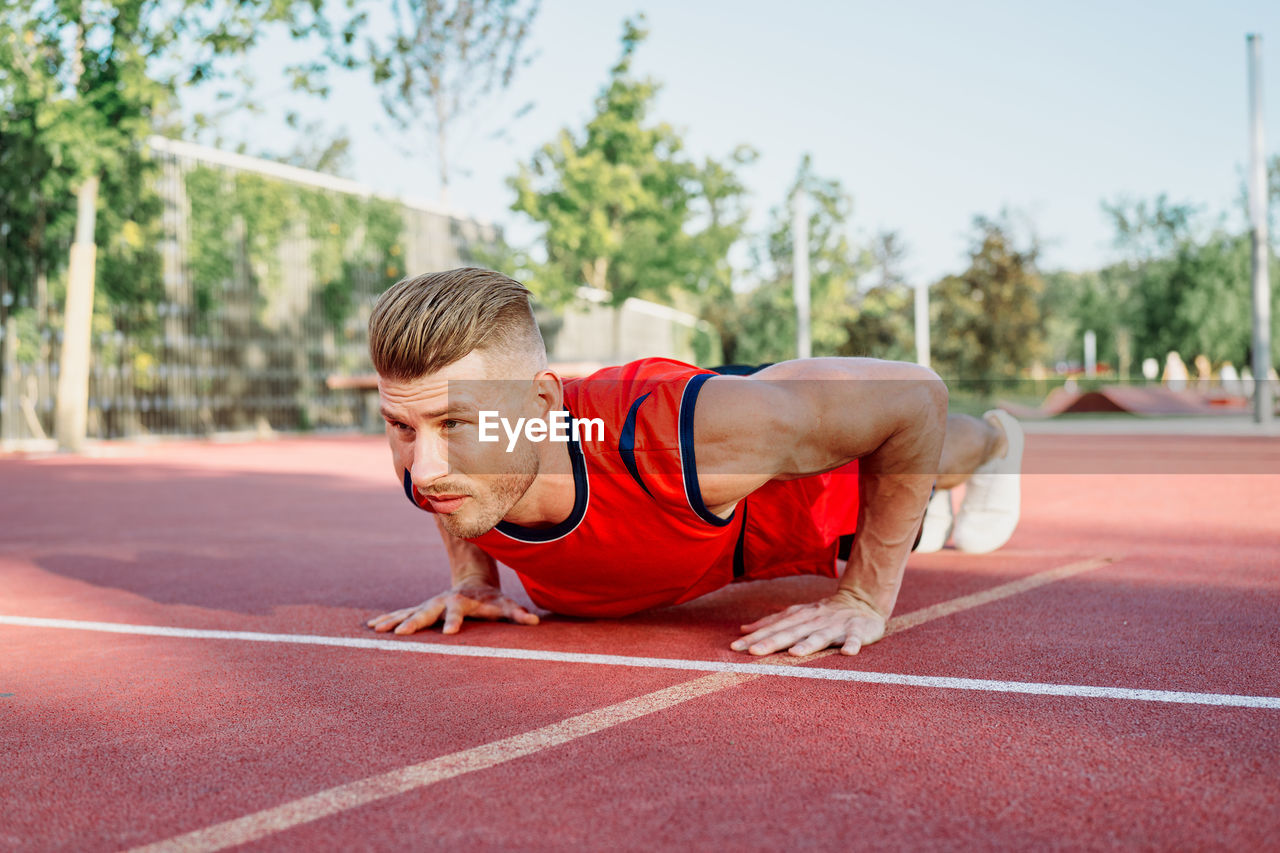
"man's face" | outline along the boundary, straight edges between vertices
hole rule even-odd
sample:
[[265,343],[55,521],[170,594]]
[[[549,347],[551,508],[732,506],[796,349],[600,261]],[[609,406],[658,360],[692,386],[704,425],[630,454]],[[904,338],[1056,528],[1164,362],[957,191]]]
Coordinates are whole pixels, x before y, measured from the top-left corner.
[[499,381],[486,353],[475,352],[429,376],[406,382],[379,378],[379,394],[386,430],[398,478],[407,470],[417,491],[426,498],[450,534],[460,538],[476,538],[493,528],[524,495],[538,474],[538,458],[530,443],[521,441],[508,453],[506,441],[482,442],[478,440],[479,411],[486,410],[517,417],[530,414],[537,406],[536,395],[531,397],[532,382]]

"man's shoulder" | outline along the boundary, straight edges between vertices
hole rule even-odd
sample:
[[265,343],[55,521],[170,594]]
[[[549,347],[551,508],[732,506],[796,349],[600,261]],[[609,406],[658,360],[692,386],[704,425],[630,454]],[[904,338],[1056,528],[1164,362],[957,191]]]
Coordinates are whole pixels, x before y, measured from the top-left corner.
[[685,378],[692,375],[713,372],[678,360],[662,357],[650,357],[635,360],[622,364],[604,367],[584,377],[567,380],[567,383],[580,383],[613,382],[630,384],[667,381]]
[[660,389],[679,389],[691,378],[711,371],[669,358],[646,358],[600,369],[584,377],[565,380],[566,398],[573,410],[610,409],[618,405],[629,407],[638,399]]

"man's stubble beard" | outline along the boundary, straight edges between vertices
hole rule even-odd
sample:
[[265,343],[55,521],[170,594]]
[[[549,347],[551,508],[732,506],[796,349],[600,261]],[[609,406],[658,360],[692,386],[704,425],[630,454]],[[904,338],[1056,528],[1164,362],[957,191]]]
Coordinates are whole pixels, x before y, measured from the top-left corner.
[[536,479],[538,468],[537,455],[529,445],[523,445],[513,466],[517,470],[485,478],[484,482],[488,487],[483,493],[468,492],[470,499],[458,512],[439,516],[446,530],[453,536],[464,539],[476,538],[492,530],[524,495]]

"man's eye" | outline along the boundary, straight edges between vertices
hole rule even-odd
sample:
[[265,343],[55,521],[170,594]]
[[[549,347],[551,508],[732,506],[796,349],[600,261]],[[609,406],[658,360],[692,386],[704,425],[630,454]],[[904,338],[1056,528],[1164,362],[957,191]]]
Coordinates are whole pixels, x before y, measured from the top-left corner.
[[396,422],[391,422],[391,426],[398,431],[405,432],[412,431],[412,427],[408,426],[408,425],[401,422]]
[[453,430],[462,426],[464,422],[454,419],[447,419],[442,422],[443,428],[447,430]]

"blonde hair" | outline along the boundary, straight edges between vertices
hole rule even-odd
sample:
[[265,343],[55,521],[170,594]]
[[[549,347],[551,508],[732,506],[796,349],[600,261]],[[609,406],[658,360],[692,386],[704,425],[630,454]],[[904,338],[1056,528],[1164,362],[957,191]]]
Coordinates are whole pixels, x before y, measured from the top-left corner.
[[392,380],[414,380],[438,371],[477,350],[495,353],[541,370],[546,364],[545,348],[532,311],[530,292],[518,282],[494,271],[468,267],[402,279],[382,294],[375,305],[369,321],[369,350],[377,374]]

